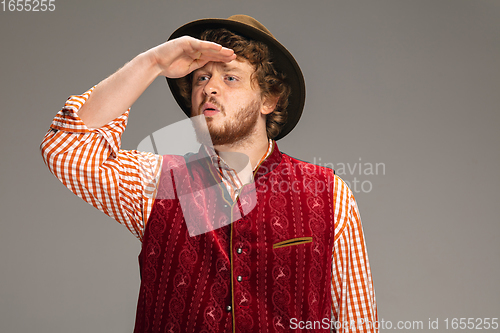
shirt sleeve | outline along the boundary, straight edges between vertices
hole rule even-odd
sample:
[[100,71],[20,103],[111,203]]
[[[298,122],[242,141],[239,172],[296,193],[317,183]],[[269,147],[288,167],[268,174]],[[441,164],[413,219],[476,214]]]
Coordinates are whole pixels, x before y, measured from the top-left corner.
[[40,146],[43,159],[50,170],[63,184],[75,194],[93,206],[127,227],[136,237],[142,240],[145,225],[153,205],[155,188],[159,178],[162,160],[161,156],[144,152],[120,150],[121,138],[127,123],[129,110],[103,127],[96,129],[89,129],[78,116],[78,111],[88,99],[94,88],[81,95],[70,96],[61,110],[54,119]]
[[370,267],[359,212],[353,194],[346,184],[337,176],[335,176],[334,206],[335,210],[335,234],[332,266],[332,310],[337,332],[378,332],[378,319],[375,295]]

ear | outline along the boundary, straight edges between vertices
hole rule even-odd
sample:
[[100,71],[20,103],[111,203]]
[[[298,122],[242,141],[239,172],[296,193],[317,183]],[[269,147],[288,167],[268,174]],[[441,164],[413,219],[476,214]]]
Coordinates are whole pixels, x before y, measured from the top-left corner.
[[265,96],[264,99],[263,105],[261,111],[262,114],[266,115],[272,113],[275,109],[279,99],[279,96]]

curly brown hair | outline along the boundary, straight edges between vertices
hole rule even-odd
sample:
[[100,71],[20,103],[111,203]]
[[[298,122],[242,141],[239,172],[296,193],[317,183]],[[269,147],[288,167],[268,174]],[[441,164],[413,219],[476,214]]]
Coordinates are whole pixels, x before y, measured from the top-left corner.
[[[240,58],[244,58],[254,66],[255,70],[252,76],[258,83],[263,98],[270,97],[279,97],[275,110],[266,116],[266,124],[267,136],[272,139],[276,137],[280,132],[287,120],[287,112],[288,100],[291,90],[290,86],[286,81],[284,74],[277,72],[273,65],[268,48],[264,43],[257,41],[247,39],[224,28],[214,29],[204,31],[199,38],[202,40],[211,41],[234,50],[235,54]],[[192,74],[176,80],[182,96],[191,108]]]

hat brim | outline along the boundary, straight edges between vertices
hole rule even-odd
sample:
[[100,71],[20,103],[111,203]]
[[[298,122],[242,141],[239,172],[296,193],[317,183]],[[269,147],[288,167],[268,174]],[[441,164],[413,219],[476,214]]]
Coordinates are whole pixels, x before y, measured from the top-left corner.
[[[210,29],[225,28],[242,36],[252,40],[260,41],[267,45],[271,54],[271,58],[277,71],[284,74],[287,82],[291,88],[288,107],[288,118],[286,123],[278,135],[274,140],[279,140],[291,132],[298,122],[301,116],[305,102],[305,83],[303,75],[297,62],[288,50],[272,36],[262,31],[247,24],[228,19],[201,19],[185,24],[172,33],[169,40],[187,35],[198,39],[205,30]],[[191,112],[190,108],[180,93],[179,87],[174,79],[167,78],[168,84],[176,101],[187,116],[189,117]]]

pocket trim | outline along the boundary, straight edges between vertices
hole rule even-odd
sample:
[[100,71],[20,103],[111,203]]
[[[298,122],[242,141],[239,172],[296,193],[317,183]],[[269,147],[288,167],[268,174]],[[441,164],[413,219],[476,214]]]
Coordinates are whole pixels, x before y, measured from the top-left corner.
[[283,247],[295,245],[303,244],[312,242],[313,238],[311,237],[298,237],[300,238],[295,238],[280,242],[273,244],[273,249],[281,248]]

